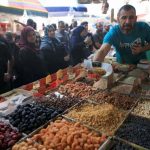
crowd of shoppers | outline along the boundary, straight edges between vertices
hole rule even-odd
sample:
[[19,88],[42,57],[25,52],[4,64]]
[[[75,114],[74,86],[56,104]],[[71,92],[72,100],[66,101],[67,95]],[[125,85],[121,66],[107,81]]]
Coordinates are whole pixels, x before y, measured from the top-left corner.
[[[59,21],[58,24],[51,24],[43,27],[44,32],[44,36],[42,38],[36,30],[36,23],[32,19],[28,19],[27,24],[24,24],[20,22],[15,20],[16,23],[21,24],[23,28],[20,35],[15,35],[11,32],[7,32],[0,36],[0,93],[2,93],[12,89],[37,80],[49,74],[52,74],[56,72],[60,69],[66,68],[70,65],[74,66],[79,63],[80,63],[97,49],[101,46],[96,46],[97,40],[93,35],[93,33],[88,32],[88,22],[85,21],[78,25],[77,21],[73,19],[70,26],[63,21]],[[94,33],[98,36],[103,34],[102,29],[101,31]]]

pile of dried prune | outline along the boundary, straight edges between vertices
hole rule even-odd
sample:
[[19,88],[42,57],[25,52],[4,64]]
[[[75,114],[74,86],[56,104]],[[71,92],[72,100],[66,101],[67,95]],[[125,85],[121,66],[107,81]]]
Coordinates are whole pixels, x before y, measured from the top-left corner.
[[10,125],[0,121],[0,150],[4,150],[14,145],[21,137],[22,136],[17,130],[13,129]]
[[16,126],[19,130],[20,131],[28,134],[45,123],[52,118],[53,118],[59,114],[61,112],[58,112],[55,108],[51,107],[52,108],[48,107],[38,104],[32,103],[33,104],[19,105],[17,108],[14,112],[7,116],[6,117],[15,128]]
[[116,133],[117,136],[129,141],[133,143],[137,144],[146,148],[150,149],[150,120],[146,118],[132,115],[130,115],[119,129]]

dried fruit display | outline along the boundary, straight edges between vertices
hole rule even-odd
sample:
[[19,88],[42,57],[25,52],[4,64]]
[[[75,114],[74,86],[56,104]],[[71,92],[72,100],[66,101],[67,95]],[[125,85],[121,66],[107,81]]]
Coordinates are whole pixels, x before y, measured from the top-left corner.
[[98,149],[102,143],[106,140],[106,137],[95,132],[91,131],[86,127],[85,127],[79,123],[73,123],[69,122],[64,119],[60,120],[57,120],[49,125],[46,129],[42,129],[39,133],[35,135],[30,139],[29,139],[25,142],[19,143],[21,144],[17,144],[11,149],[14,150],[22,150],[21,148],[23,147],[27,149],[29,149],[29,147],[36,148],[39,150],[84,150],[98,150]]
[[33,104],[19,105],[17,108],[14,112],[7,116],[5,117],[8,118],[11,124],[15,127],[19,129],[19,131],[26,133],[29,133],[33,131],[39,127],[44,124],[52,118],[53,118],[59,114],[59,112],[53,108],[46,107],[41,105],[32,103]]
[[5,150],[10,147],[14,145],[22,136],[17,130],[12,128],[9,124],[3,123],[5,122],[0,121],[0,148],[1,150]]

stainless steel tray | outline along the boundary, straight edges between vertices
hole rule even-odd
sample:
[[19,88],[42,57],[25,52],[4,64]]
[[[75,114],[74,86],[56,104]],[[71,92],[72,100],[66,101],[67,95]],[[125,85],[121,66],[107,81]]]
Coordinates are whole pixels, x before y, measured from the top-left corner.
[[[119,108],[120,109],[124,111],[131,111],[137,104],[139,100],[140,102],[141,97],[136,97],[133,95],[122,94],[120,93],[112,92],[108,90],[102,90],[100,91],[99,91],[96,93],[90,96],[87,100],[90,101],[98,103],[96,104],[108,103],[114,105],[114,106]],[[133,99],[131,98],[134,98],[134,102],[130,109],[125,108],[127,109],[123,108],[123,106],[119,105],[121,106],[118,106],[112,102],[104,100],[100,101],[96,99],[94,101],[94,96],[100,93],[101,93],[101,92],[107,95],[108,94],[109,95],[110,94],[114,94],[112,93],[116,94],[114,93],[118,94],[118,99],[120,95],[129,97],[129,99],[130,97],[133,102]],[[102,98],[105,99],[105,98],[106,97]]]
[[[34,131],[20,140],[15,144],[18,144],[24,141],[25,141],[29,138],[33,137],[35,134],[39,133],[41,129],[46,128],[50,123],[55,121],[58,120],[64,119],[68,121],[69,122],[77,123],[76,122],[76,121],[70,118],[68,118],[64,116],[59,115],[59,116],[56,117],[52,119],[45,124]],[[80,124],[86,127],[91,131],[92,131],[96,132],[99,136],[102,136],[102,133],[95,129],[91,127],[81,123]],[[99,145],[101,146],[100,147],[104,144],[103,143]],[[106,137],[106,141],[107,139],[109,137]]]
[[[92,127],[89,125],[87,125],[89,124],[82,121],[79,121],[79,120],[72,117],[68,117],[66,114],[70,112],[70,111],[79,107],[83,105],[84,104],[85,104],[100,105],[102,105],[95,102],[88,100],[83,100],[83,101],[79,103],[73,107],[69,109],[65,112],[64,113],[63,117],[65,117],[75,121],[75,122],[79,122],[84,125],[88,126],[100,132],[105,135],[109,136],[111,135],[109,135],[104,132],[103,132],[100,130],[96,128]],[[113,132],[113,136],[114,134],[119,128],[123,123],[131,112],[132,111],[127,111],[119,109],[121,111],[125,113],[126,114],[124,118],[122,120],[118,125],[114,131]]]
[[137,150],[149,150],[136,144],[130,142],[122,139],[114,136],[115,137],[109,137],[99,149],[100,150],[112,150],[113,146],[116,144],[118,143],[116,142],[121,142],[122,144],[126,144],[136,149]]

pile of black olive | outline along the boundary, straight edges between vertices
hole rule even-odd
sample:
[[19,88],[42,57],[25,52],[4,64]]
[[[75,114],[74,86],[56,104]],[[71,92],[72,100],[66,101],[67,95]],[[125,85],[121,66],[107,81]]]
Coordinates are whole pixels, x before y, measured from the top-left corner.
[[47,107],[39,104],[31,103],[32,104],[19,105],[16,110],[12,113],[10,115],[6,116],[6,119],[9,119],[10,123],[15,127],[19,129],[20,132],[29,133],[36,129],[47,122],[48,121],[58,115],[60,112],[55,109],[56,108],[51,107]]
[[150,119],[149,119],[142,117],[131,115],[130,115],[119,129],[116,133],[117,136],[129,141],[136,144],[144,147],[150,149]]
[[110,150],[137,150],[137,149],[128,144],[122,142],[118,140],[114,140],[113,143],[114,143]]

